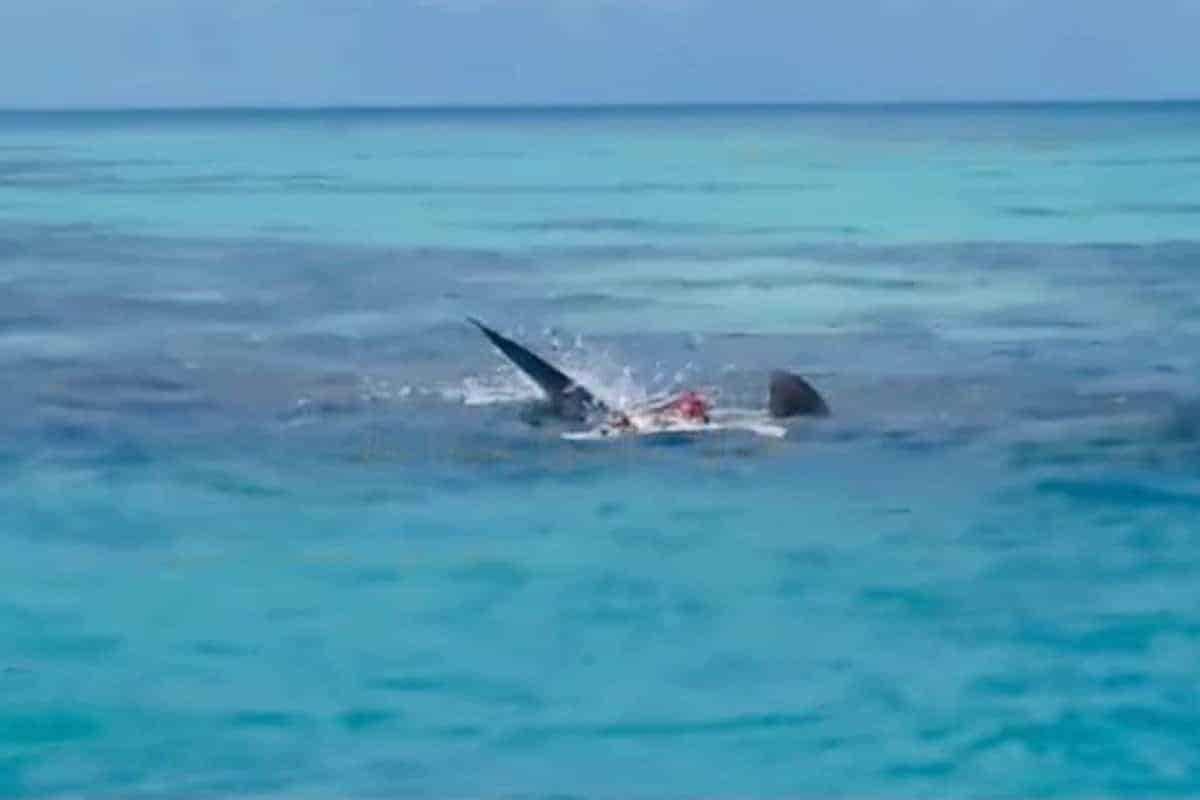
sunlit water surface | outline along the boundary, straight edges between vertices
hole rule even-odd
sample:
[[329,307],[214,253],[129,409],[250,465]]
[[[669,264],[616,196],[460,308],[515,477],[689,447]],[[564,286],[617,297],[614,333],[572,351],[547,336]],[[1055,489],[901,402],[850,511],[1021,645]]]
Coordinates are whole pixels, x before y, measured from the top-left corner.
[[[1200,795],[1200,106],[0,114],[0,612],[0,795],[138,797],[1136,797]],[[762,408],[771,367],[806,374],[834,407],[830,420],[794,423],[782,442],[741,434],[597,444],[563,441],[559,424],[527,425],[530,390],[462,319],[476,314],[556,360],[618,404],[682,386],[701,386],[727,407]]]

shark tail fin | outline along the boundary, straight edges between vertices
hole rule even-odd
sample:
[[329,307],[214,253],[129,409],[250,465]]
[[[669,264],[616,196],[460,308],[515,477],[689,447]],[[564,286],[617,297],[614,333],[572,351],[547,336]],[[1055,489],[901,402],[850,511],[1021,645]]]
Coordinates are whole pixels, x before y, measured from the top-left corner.
[[603,407],[592,394],[573,379],[528,349],[514,341],[503,336],[474,317],[467,317],[467,321],[479,329],[488,340],[524,374],[534,381],[553,403],[560,405],[569,402],[580,406]]

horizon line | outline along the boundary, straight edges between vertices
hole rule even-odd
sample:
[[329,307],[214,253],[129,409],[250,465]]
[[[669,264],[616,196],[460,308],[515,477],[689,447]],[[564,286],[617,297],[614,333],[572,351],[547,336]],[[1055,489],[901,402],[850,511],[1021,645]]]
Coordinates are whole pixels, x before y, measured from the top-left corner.
[[579,111],[742,109],[795,109],[799,110],[963,107],[1030,108],[1052,106],[1179,106],[1200,104],[1200,95],[1194,97],[1071,99],[983,99],[820,101],[652,101],[623,102],[435,103],[232,104],[154,105],[0,106],[0,113],[50,113],[136,113],[155,112],[178,113],[233,112],[407,112]]

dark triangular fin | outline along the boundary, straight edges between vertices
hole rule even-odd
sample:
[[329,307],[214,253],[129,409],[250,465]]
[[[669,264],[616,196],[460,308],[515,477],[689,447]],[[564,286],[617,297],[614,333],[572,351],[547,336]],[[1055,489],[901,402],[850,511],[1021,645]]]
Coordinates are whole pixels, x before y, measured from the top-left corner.
[[586,388],[577,384],[574,380],[540,357],[521,345],[499,334],[475,318],[467,317],[468,321],[477,327],[489,340],[496,347],[526,375],[536,383],[555,407],[574,417],[583,417],[589,409],[604,408]]
[[802,415],[817,416],[827,416],[830,412],[826,402],[810,384],[798,375],[780,370],[775,370],[770,374],[769,395],[769,411],[772,417],[783,418]]

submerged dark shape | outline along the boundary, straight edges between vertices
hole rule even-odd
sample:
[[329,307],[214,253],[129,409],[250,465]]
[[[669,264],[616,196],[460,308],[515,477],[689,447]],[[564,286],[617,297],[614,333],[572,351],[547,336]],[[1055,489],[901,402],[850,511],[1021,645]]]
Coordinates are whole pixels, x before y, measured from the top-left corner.
[[551,411],[562,418],[574,421],[584,421],[592,414],[606,410],[606,406],[584,387],[537,355],[521,345],[499,334],[475,318],[467,317],[468,321],[477,327],[502,354],[537,384],[546,396]]
[[780,370],[775,370],[770,373],[769,398],[769,411],[772,417],[781,418],[804,415],[811,416],[827,416],[830,412],[826,403],[817,391],[804,379],[798,375]]

